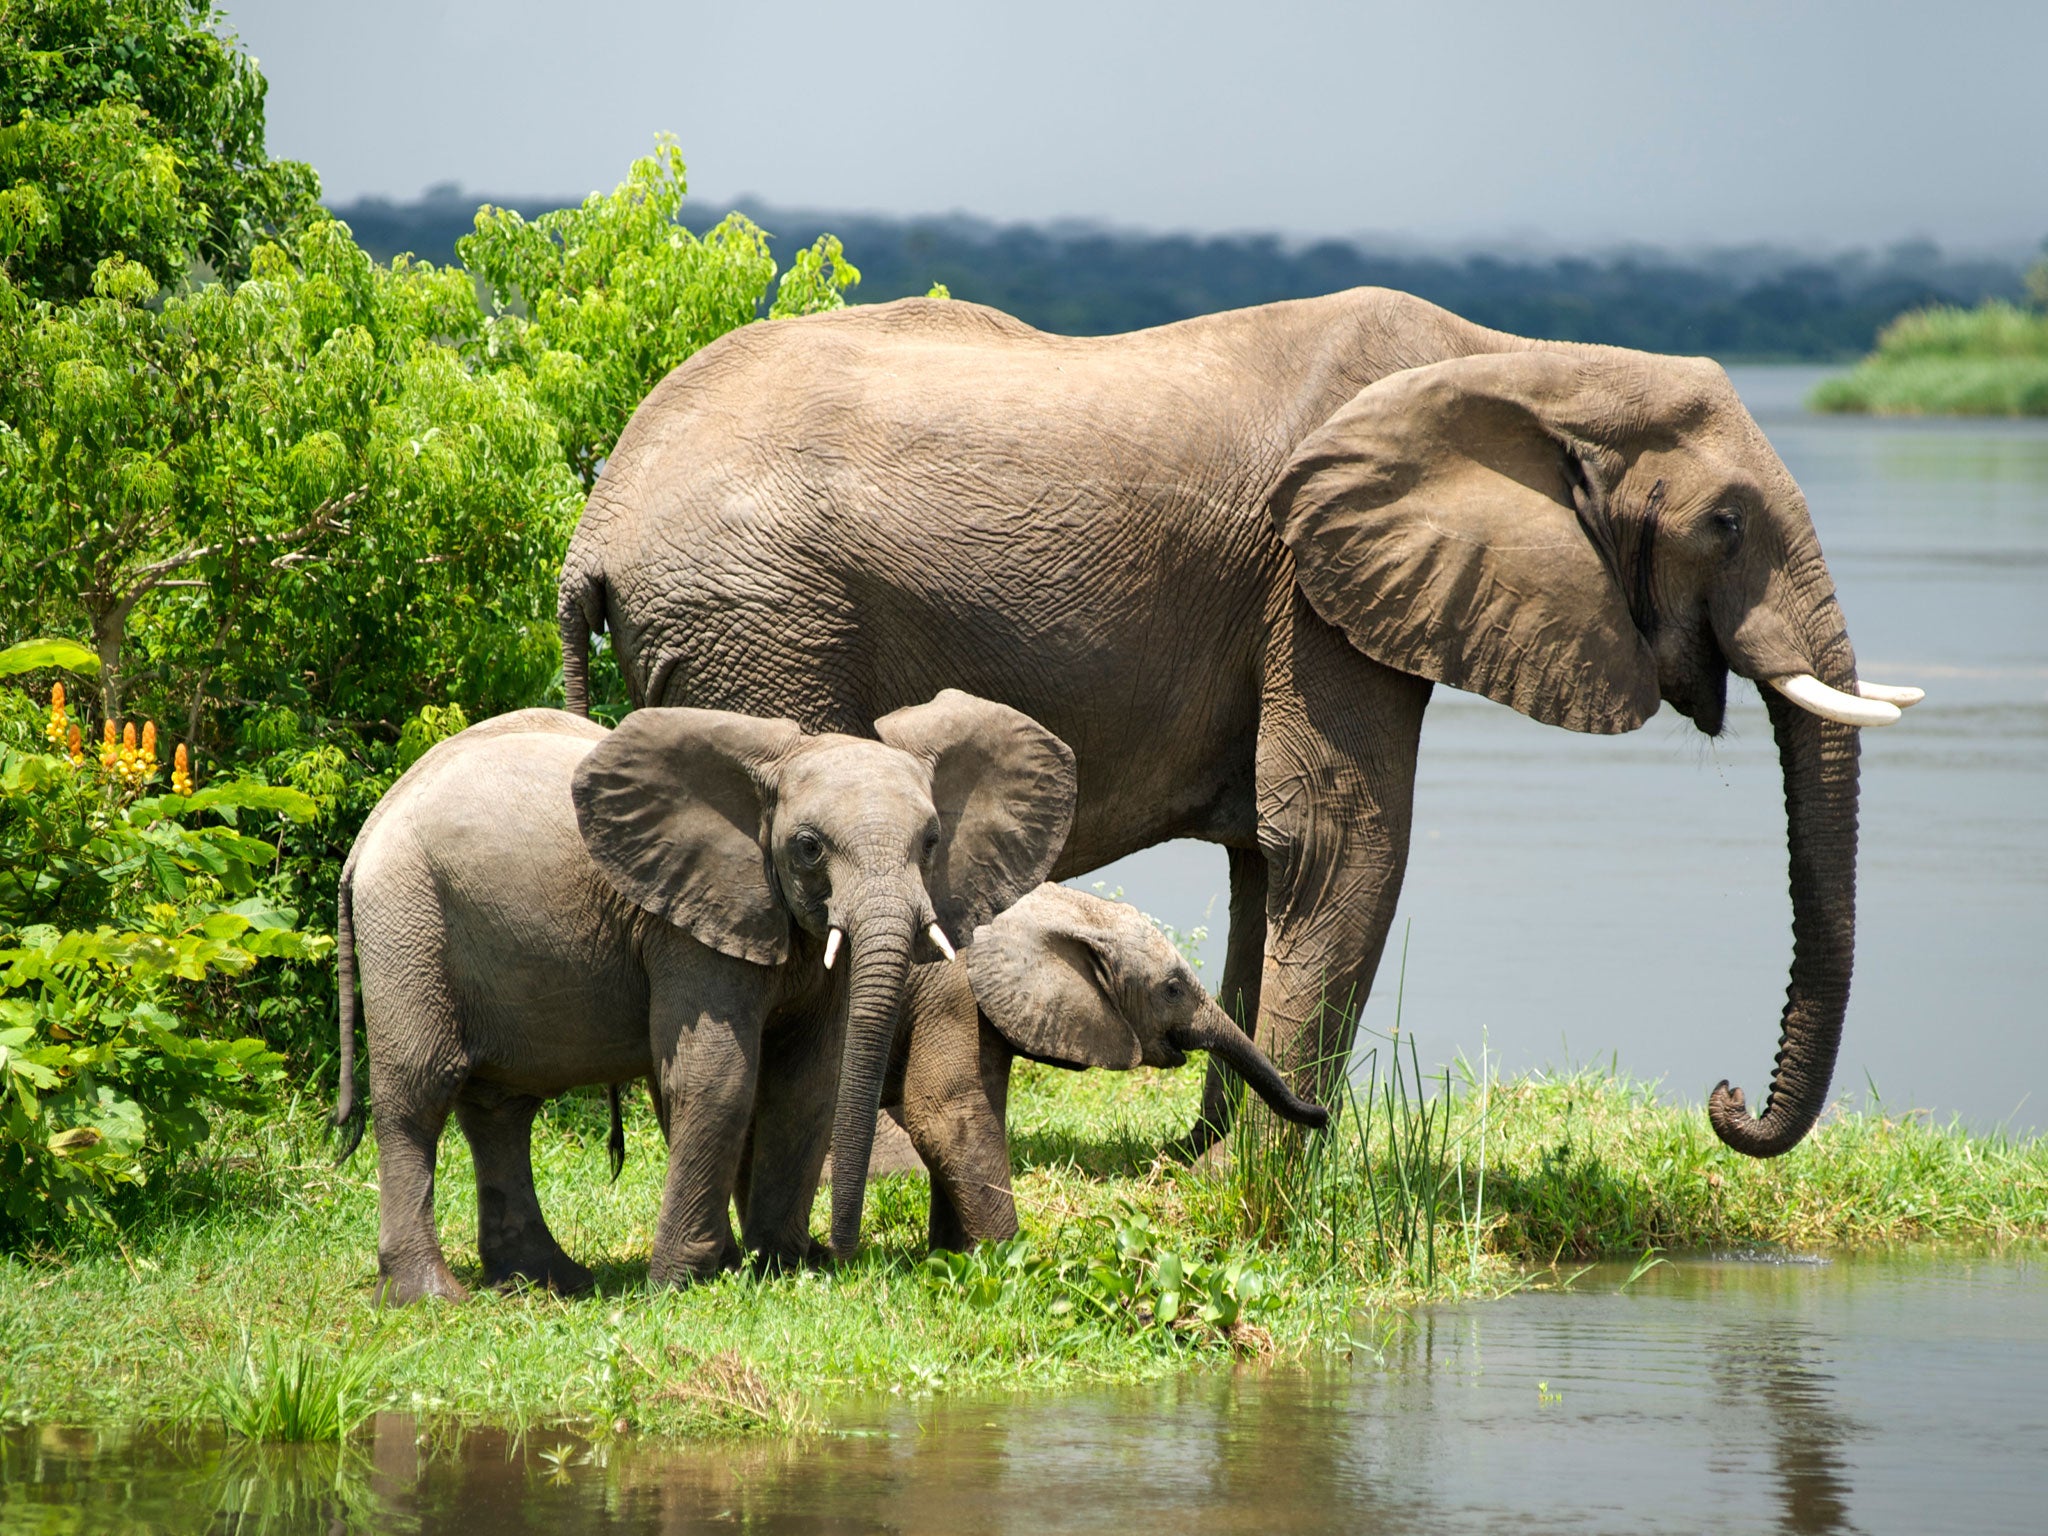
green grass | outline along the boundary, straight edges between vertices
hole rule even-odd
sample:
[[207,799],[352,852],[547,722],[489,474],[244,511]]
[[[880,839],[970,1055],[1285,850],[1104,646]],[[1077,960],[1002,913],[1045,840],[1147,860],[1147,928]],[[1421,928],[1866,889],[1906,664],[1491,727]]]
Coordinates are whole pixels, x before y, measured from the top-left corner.
[[[1187,1125],[1200,1091],[1198,1073],[1065,1074],[1020,1063],[1011,1105],[1023,1243],[932,1266],[923,1254],[924,1183],[896,1177],[871,1189],[865,1251],[849,1269],[758,1280],[737,1274],[675,1292],[644,1286],[663,1159],[644,1103],[629,1117],[629,1166],[616,1186],[605,1181],[601,1101],[574,1098],[551,1108],[536,1127],[535,1158],[544,1204],[566,1248],[597,1270],[600,1295],[574,1301],[531,1292],[388,1312],[374,1306],[375,1147],[333,1167],[316,1105],[302,1104],[273,1120],[233,1122],[124,1232],[0,1258],[0,1416],[49,1422],[221,1424],[259,1438],[340,1436],[364,1412],[392,1406],[434,1423],[628,1428],[663,1433],[786,1431],[824,1423],[850,1395],[1130,1382],[1245,1356],[1299,1358],[1342,1344],[1369,1310],[1520,1284],[1524,1267],[1607,1253],[2048,1237],[2048,1144],[1975,1137],[1907,1115],[1832,1114],[1793,1155],[1760,1165],[1721,1149],[1697,1109],[1671,1108],[1647,1087],[1600,1071],[1493,1081],[1466,1070],[1418,1090],[1415,1054],[1396,1078],[1385,1042],[1338,1133],[1302,1148],[1247,1120],[1225,1171],[1162,1162],[1157,1148]],[[451,1130],[440,1163],[441,1230],[457,1274],[474,1282],[474,1197],[465,1145]]]
[[1811,395],[1809,405],[1820,411],[1892,414],[2019,416],[2048,415],[2048,314],[1995,301],[1970,309],[1938,307],[1902,315],[1880,334],[1876,351],[1848,374],[1824,381]]

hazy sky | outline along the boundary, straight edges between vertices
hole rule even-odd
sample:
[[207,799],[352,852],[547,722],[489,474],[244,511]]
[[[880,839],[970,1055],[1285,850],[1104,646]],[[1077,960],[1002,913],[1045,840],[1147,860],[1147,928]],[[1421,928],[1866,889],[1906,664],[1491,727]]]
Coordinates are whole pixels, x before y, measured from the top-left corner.
[[1954,248],[2031,246],[2048,233],[2048,2],[1798,3],[1561,0],[1393,5],[1312,0],[1143,5],[1094,0],[922,6],[896,0],[699,4],[669,0],[226,0],[230,22],[270,76],[270,150],[314,163],[333,201],[374,193],[406,198],[442,180],[493,195],[576,195],[613,184],[661,130],[678,134],[698,197],[752,196],[783,206],[907,213],[963,211],[1005,221],[1078,217],[1151,228],[1390,234],[1432,242],[1522,236],[1570,246],[1630,239],[1682,245],[1763,240],[1836,247],[1927,234]]

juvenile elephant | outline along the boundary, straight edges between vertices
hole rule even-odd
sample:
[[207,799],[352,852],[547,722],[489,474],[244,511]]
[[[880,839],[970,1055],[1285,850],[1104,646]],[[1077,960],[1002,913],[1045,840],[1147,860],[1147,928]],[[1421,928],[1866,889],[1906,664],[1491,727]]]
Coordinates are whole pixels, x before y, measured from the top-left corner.
[[1007,1239],[1017,1232],[1006,1125],[1007,1092],[1012,1061],[1017,1055],[1067,1068],[1178,1067],[1192,1050],[1209,1051],[1237,1073],[1283,1117],[1320,1130],[1329,1113],[1294,1094],[1269,1061],[1206,993],[1177,949],[1135,908],[1051,884],[1039,887],[975,932],[972,944],[949,963],[914,966],[883,1104],[899,1109],[905,1129],[931,1174],[930,1241],[932,1248],[964,1248],[975,1241]]
[[[1220,996],[1299,1086],[1334,1082],[1386,941],[1405,871],[1422,719],[1434,683],[1476,691],[1548,723],[1597,734],[1632,731],[1666,702],[1710,736],[1721,731],[1729,672],[1759,683],[1779,747],[1788,816],[1794,955],[1769,1103],[1759,1117],[1723,1082],[1708,1103],[1716,1135],[1745,1154],[1773,1156],[1798,1143],[1825,1104],[1849,994],[1854,948],[1859,726],[1891,722],[1919,691],[1864,684],[1801,491],[1713,362],[1527,339],[1479,327],[1408,295],[1364,288],[1103,338],[1056,337],[965,301],[913,300],[743,327],[693,356],[650,393],[617,443],[564,558],[559,608],[570,707],[584,707],[590,635],[606,629],[636,701],[745,708],[843,732],[943,684],[1004,701],[1042,721],[1076,752],[1077,819],[1053,875],[1063,879],[1171,837],[1205,838],[1229,850],[1230,930]],[[1196,1144],[1225,1118],[1212,1091]]]
[[[432,1218],[435,1147],[451,1107],[473,1151],[479,1195],[479,1254],[487,1283],[519,1277],[569,1291],[589,1285],[589,1272],[561,1251],[535,1200],[529,1127],[543,1099],[574,1086],[652,1076],[669,1139],[668,1168],[649,1274],[671,1283],[737,1262],[727,1208],[738,1197],[744,1248],[771,1263],[798,1262],[809,1250],[808,1216],[829,1142],[845,1167],[864,1171],[914,944],[941,951],[1044,878],[1071,821],[1074,774],[1066,746],[1019,712],[953,691],[874,721],[876,739],[806,734],[789,721],[689,709],[637,710],[613,732],[561,711],[529,710],[487,721],[437,746],[402,776],[366,824],[345,865],[339,891],[342,1081],[336,1121],[361,1130],[353,1113],[354,968],[360,966],[379,1150],[381,1290],[393,1301],[465,1294],[445,1265]],[[843,1256],[857,1245],[864,1179],[834,1185],[832,1243]]]

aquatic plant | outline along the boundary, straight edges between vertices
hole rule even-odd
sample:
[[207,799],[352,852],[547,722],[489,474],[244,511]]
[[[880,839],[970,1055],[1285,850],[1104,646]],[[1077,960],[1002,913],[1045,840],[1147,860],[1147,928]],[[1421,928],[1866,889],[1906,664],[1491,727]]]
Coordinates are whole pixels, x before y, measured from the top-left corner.
[[254,1440],[297,1442],[339,1441],[346,1438],[369,1414],[373,1405],[370,1389],[381,1362],[375,1354],[359,1349],[331,1349],[299,1336],[287,1342],[274,1333],[263,1333],[259,1344],[244,1332],[237,1356],[208,1383],[205,1399],[231,1434]]

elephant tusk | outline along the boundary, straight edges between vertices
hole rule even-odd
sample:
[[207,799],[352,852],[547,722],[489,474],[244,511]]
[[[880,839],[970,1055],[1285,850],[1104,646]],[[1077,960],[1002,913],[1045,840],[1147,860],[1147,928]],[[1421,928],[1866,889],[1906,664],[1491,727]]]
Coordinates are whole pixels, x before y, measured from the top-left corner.
[[1925,699],[1925,691],[1919,687],[1876,684],[1859,680],[1857,687],[1857,694],[1864,699],[1875,700],[1893,705],[1902,710],[1912,706]]
[[1769,685],[1793,702],[1816,716],[1842,724],[1860,727],[1889,725],[1901,719],[1900,709],[1892,703],[1872,698],[1862,698],[1834,689],[1809,673],[1768,679]]
[[936,921],[928,925],[927,932],[934,944],[949,962],[956,958],[956,951]]
[[836,926],[829,929],[823,960],[824,969],[829,972],[834,964],[843,936],[842,930]]

